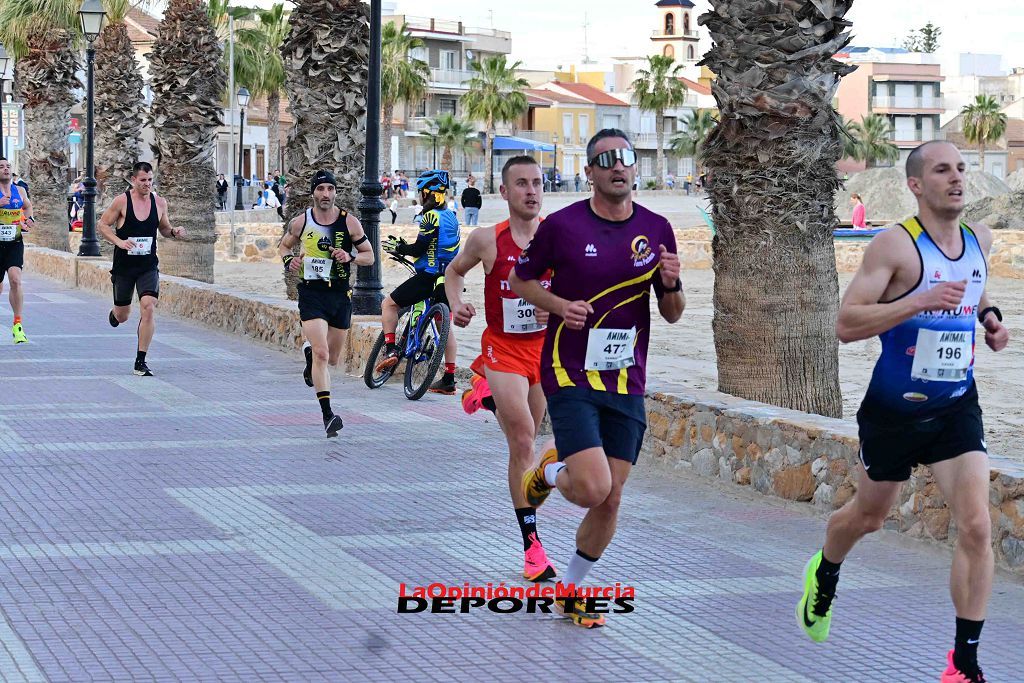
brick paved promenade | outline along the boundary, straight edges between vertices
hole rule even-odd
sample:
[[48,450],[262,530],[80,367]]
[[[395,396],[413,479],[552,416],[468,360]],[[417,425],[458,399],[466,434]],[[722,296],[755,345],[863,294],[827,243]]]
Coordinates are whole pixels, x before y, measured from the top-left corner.
[[[831,642],[814,646],[795,627],[793,612],[803,563],[820,542],[824,519],[799,508],[639,468],[627,489],[619,534],[592,577],[595,582],[633,584],[637,589],[636,612],[609,617],[609,627],[588,633],[552,616],[523,614],[397,615],[397,584],[518,582],[522,554],[504,483],[504,445],[494,421],[463,415],[455,400],[432,397],[410,404],[396,385],[373,393],[353,378],[336,385],[333,401],[347,423],[339,440],[325,440],[315,400],[300,378],[299,353],[290,356],[178,320],[161,318],[149,359],[155,378],[133,377],[135,319],[113,331],[106,322],[109,300],[29,276],[25,323],[32,345],[9,344],[6,294],[0,304],[4,333],[0,353],[0,678],[6,681],[168,680],[249,681],[477,680],[500,681],[936,681],[952,636],[952,610],[946,593],[948,552],[887,536],[866,541],[845,564]],[[982,661],[992,682],[1024,680],[1024,586],[999,576],[982,644]],[[580,512],[555,495],[540,513],[540,531],[559,569],[565,569]]]

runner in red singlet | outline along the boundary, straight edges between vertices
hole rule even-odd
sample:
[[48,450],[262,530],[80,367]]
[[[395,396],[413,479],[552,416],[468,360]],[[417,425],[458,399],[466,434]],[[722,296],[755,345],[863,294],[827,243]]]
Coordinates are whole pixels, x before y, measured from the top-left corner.
[[481,262],[485,271],[485,313],[487,325],[481,339],[481,354],[471,367],[474,371],[473,388],[463,396],[464,408],[471,413],[483,406],[494,411],[508,442],[509,452],[508,483],[522,537],[525,556],[523,576],[532,581],[543,581],[555,577],[555,570],[548,560],[536,530],[536,510],[527,503],[521,484],[523,477],[535,462],[534,446],[538,429],[546,408],[546,402],[540,386],[540,362],[548,314],[526,302],[512,292],[507,279],[522,251],[531,241],[540,223],[543,183],[541,168],[532,157],[520,156],[509,160],[502,169],[501,196],[508,202],[510,218],[495,226],[479,228],[468,237],[460,252],[447,269],[445,285],[456,325],[465,328],[476,313],[475,308],[462,300],[465,274]]

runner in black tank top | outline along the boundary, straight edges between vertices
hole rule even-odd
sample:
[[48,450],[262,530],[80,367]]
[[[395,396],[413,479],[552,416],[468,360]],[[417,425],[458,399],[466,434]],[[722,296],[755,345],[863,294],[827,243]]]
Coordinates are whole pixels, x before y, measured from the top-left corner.
[[[166,201],[152,193],[152,166],[145,162],[135,163],[131,180],[132,188],[123,195],[116,198],[99,219],[98,228],[101,235],[115,246],[111,276],[114,306],[108,317],[108,322],[115,328],[130,316],[133,293],[137,293],[140,306],[140,321],[138,331],[138,350],[133,374],[144,376],[152,376],[145,359],[155,328],[155,310],[159,294],[159,278],[157,248],[157,232],[166,237],[184,237],[185,228],[171,227],[168,218]],[[136,202],[148,203],[148,210],[142,219],[138,215],[144,211]]]

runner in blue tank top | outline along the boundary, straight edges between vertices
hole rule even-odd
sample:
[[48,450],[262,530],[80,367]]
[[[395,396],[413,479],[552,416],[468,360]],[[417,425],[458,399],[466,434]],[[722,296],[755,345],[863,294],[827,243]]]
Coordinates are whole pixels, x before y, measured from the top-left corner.
[[965,163],[955,145],[935,140],[916,148],[907,159],[907,185],[918,201],[918,214],[876,236],[868,247],[861,266],[847,290],[840,309],[837,329],[840,341],[849,342],[880,335],[882,350],[858,415],[861,467],[856,496],[829,520],[824,548],[813,556],[805,568],[804,592],[795,612],[798,623],[811,639],[820,643],[828,637],[840,565],[860,538],[881,528],[913,466],[926,465],[947,502],[958,532],[950,585],[956,614],[954,649],[949,651],[940,683],[978,683],[985,680],[977,661],[977,650],[991,587],[994,566],[989,511],[989,465],[974,373],[975,325],[982,324],[985,343],[994,351],[1002,351],[1009,339],[1000,312],[986,297],[987,261],[993,234],[985,225],[968,225],[962,221]]

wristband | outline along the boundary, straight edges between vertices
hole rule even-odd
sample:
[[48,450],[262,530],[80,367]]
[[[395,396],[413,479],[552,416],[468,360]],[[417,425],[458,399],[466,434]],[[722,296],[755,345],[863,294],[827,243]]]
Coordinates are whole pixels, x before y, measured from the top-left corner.
[[986,317],[989,312],[994,313],[1000,323],[1003,321],[1003,317],[1001,313],[1000,309],[994,306],[990,306],[982,310],[978,316],[979,322],[983,324]]
[[671,288],[665,288],[663,291],[666,293],[677,293],[682,290],[682,286],[681,279],[677,278],[675,285]]
[[285,269],[288,269],[292,260],[294,259],[294,254],[288,254],[282,257],[282,258]]

